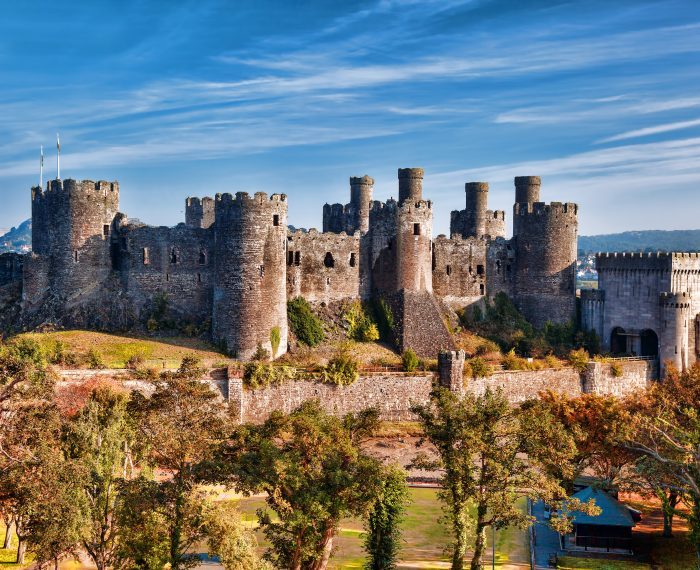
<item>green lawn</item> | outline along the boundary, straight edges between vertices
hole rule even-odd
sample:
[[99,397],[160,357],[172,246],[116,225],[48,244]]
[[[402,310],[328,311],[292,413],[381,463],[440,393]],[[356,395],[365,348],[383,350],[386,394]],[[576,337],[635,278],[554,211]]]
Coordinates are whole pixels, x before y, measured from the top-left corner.
[[[449,568],[449,554],[447,548],[450,542],[449,529],[441,523],[442,511],[434,489],[412,488],[410,492],[412,502],[409,507],[403,525],[403,536],[404,544],[400,556],[399,569],[410,569],[433,570]],[[365,558],[362,536],[363,530],[361,521],[350,519],[342,521],[340,534],[335,542],[336,549],[330,566],[335,570],[361,569]],[[497,540],[496,567],[502,567],[511,563],[526,565],[528,561],[527,533],[513,528],[497,532]],[[255,524],[255,510],[265,506],[263,498],[256,498],[239,499],[239,507],[251,524]],[[489,533],[488,561],[490,561],[491,546]],[[525,509],[524,499],[521,503],[521,509]],[[264,547],[262,535],[261,543]]]
[[558,563],[557,568],[563,570],[589,569],[602,570],[651,570],[651,566],[641,563],[629,561],[606,560],[571,557],[560,557]]
[[[13,537],[10,549],[4,549],[0,548],[0,567],[4,569],[7,568],[14,568],[15,569],[26,568],[27,564],[23,565],[15,564],[17,548],[17,539],[15,535]],[[4,544],[6,529],[4,523],[0,523],[0,544]],[[28,564],[32,560],[32,556],[27,555],[26,559]]]

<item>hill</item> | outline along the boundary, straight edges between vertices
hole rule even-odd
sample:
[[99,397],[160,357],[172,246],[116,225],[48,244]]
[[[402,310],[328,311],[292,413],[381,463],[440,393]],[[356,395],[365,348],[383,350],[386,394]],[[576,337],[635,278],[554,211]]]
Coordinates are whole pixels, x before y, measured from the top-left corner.
[[620,252],[624,251],[639,252],[673,251],[688,252],[700,252],[700,230],[677,230],[673,231],[653,230],[631,231],[621,233],[591,236],[579,236],[578,241],[579,255],[600,252]]
[[17,227],[13,227],[3,235],[0,235],[0,253],[11,252],[18,252],[25,253],[31,251],[31,242],[32,238],[31,227],[31,220],[26,220]]

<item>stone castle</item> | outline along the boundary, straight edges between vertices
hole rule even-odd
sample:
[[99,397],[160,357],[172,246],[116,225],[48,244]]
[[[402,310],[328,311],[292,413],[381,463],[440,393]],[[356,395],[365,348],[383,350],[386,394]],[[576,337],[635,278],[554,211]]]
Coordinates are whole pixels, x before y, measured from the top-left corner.
[[504,291],[535,326],[571,321],[576,315],[575,265],[577,250],[577,204],[540,201],[540,177],[516,177],[512,239],[505,239],[505,212],[488,210],[488,183],[467,182],[465,209],[451,212],[450,236],[432,236],[433,204],[423,196],[423,170],[419,168],[398,169],[398,200],[373,201],[373,179],[367,176],[350,178],[350,202],[323,206],[323,231],[290,231],[287,224],[287,196],[283,194],[217,194],[215,198],[186,198],[186,221],[174,227],[149,227],[120,213],[118,182],[57,180],[31,190],[33,234],[33,252],[25,257],[5,256],[0,282],[22,281],[21,321],[25,327],[47,322],[62,326],[120,330],[143,323],[157,295],[167,295],[170,310],[192,323],[209,323],[212,340],[240,359],[248,359],[260,345],[272,352],[271,331],[277,328],[281,339],[274,356],[287,352],[287,301],[300,295],[313,304],[327,304],[354,299],[385,298],[394,313],[397,346],[402,350],[410,346],[421,355],[436,357],[438,350],[454,348],[445,323],[444,310],[463,308]]

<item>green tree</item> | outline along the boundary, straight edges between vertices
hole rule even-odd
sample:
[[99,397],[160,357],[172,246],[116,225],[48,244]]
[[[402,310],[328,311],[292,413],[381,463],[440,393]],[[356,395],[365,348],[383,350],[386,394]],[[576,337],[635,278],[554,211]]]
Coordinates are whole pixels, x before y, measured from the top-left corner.
[[119,533],[115,514],[119,497],[119,481],[131,476],[133,468],[131,450],[134,435],[127,411],[128,396],[123,393],[118,393],[109,388],[103,387],[94,390],[86,404],[69,425],[66,436],[67,453],[85,468],[87,476],[81,489],[89,506],[89,523],[83,537],[83,547],[99,570],[116,567]]
[[158,500],[162,514],[168,522],[169,552],[169,561],[172,570],[179,570],[195,563],[187,554],[191,547],[201,539],[201,504],[192,498],[198,493],[196,466],[209,458],[213,449],[226,436],[228,420],[220,395],[212,390],[209,385],[201,381],[202,372],[196,359],[186,356],[177,372],[164,374],[154,382],[154,391],[149,398],[135,392],[129,404],[129,409],[135,420],[142,450],[152,465],[166,470],[171,476],[157,483],[158,492],[154,495]]
[[225,570],[271,570],[271,566],[266,562],[261,560],[257,553],[258,544],[254,533],[246,525],[240,513],[232,502],[209,504],[204,512],[204,523],[210,555],[217,556]]
[[366,535],[364,545],[369,557],[365,566],[366,570],[392,570],[396,568],[396,563],[401,541],[401,533],[400,524],[403,518],[409,497],[405,471],[398,466],[385,468],[385,473],[382,478],[379,494],[373,504],[365,525]]
[[287,307],[288,320],[291,330],[299,341],[307,346],[314,347],[321,343],[325,337],[321,321],[313,312],[308,302],[301,297],[297,297],[288,302]]
[[406,372],[413,372],[418,366],[420,362],[415,352],[411,348],[407,348],[404,352],[402,356],[402,363],[403,367]]
[[325,413],[317,401],[308,401],[288,415],[276,411],[261,425],[245,425],[239,427],[218,454],[215,471],[210,475],[216,480],[231,484],[245,494],[265,492],[267,505],[277,514],[279,520],[273,520],[269,513],[261,510],[258,514],[262,528],[271,545],[271,549],[266,556],[275,566],[295,570],[323,570],[327,568],[340,521],[343,517],[364,515],[377,496],[382,473],[381,463],[362,452],[360,445],[377,425],[377,412],[373,410],[340,418]]
[[[481,569],[487,529],[491,527],[499,529],[511,526],[525,528],[532,523],[531,517],[520,511],[516,504],[517,498],[524,495],[549,501],[565,498],[565,493],[558,481],[548,475],[554,462],[563,470],[573,452],[573,442],[552,416],[511,406],[501,391],[488,391],[479,397],[468,393],[461,399],[445,388],[437,388],[431,393],[430,404],[412,407],[423,425],[426,439],[432,443],[438,452],[438,461],[432,461],[420,456],[416,462],[417,467],[444,470],[440,498],[444,501],[454,535],[452,570],[463,570],[468,546],[468,529],[473,526],[475,533],[471,570]],[[476,513],[472,518],[469,508],[475,506]]]

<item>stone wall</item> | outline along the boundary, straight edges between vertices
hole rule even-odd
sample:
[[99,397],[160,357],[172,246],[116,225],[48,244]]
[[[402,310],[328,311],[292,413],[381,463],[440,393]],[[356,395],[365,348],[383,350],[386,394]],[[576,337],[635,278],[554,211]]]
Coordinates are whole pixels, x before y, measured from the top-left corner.
[[624,397],[644,389],[657,379],[656,361],[634,360],[615,362],[622,370],[622,374],[618,377],[614,376],[611,363],[590,362],[582,375],[582,388],[585,393],[595,393],[601,395],[611,395],[619,397]]
[[487,240],[472,237],[467,239],[457,236],[449,239],[440,234],[433,242],[432,267],[433,291],[444,302],[457,310],[473,303],[486,294]]
[[22,281],[22,275],[24,256],[16,253],[4,253],[0,255],[0,287],[12,283]]
[[465,378],[467,391],[479,395],[484,393],[489,387],[492,391],[502,387],[511,402],[518,403],[536,397],[540,392],[549,390],[573,397],[583,394],[582,379],[578,372],[571,368],[531,371],[499,371],[488,377],[480,378]]

